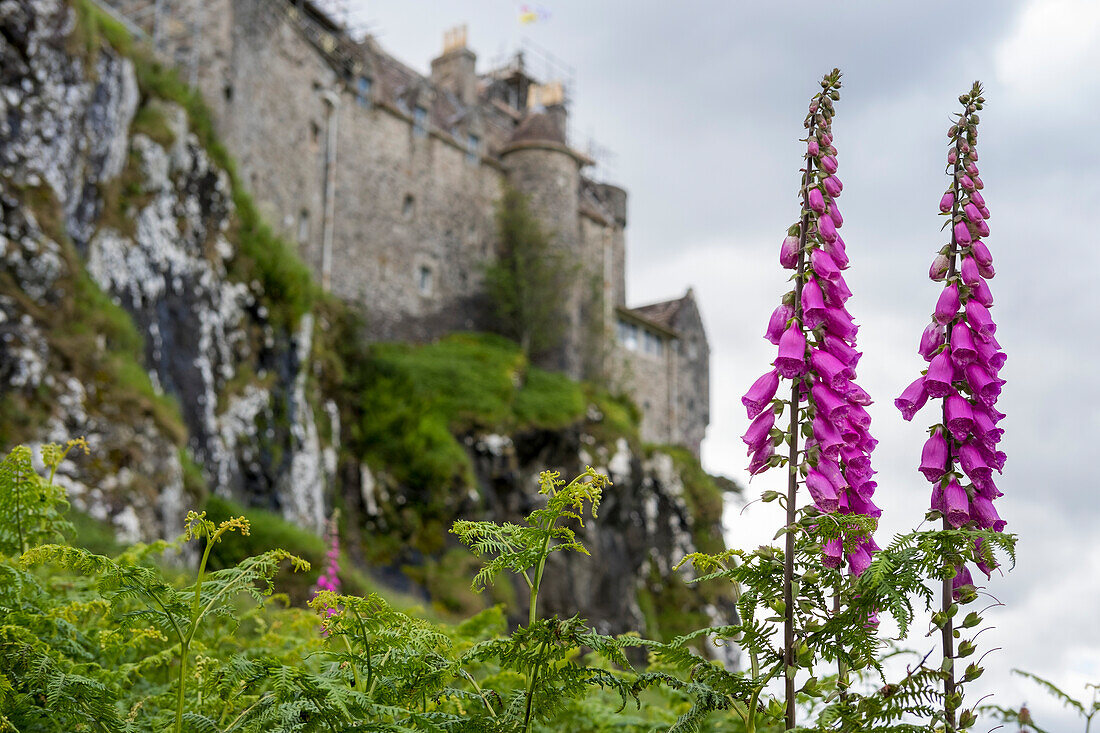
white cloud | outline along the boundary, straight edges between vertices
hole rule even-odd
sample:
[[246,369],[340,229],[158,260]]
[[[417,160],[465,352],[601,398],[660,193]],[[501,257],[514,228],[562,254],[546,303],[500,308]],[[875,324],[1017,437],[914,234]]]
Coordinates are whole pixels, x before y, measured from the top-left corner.
[[1057,102],[1061,105],[1072,101],[1075,94],[1095,93],[1100,75],[1100,4],[1092,0],[1031,0],[1019,15],[1013,30],[995,49],[995,66],[998,80],[1019,97],[1014,100],[1019,104]]

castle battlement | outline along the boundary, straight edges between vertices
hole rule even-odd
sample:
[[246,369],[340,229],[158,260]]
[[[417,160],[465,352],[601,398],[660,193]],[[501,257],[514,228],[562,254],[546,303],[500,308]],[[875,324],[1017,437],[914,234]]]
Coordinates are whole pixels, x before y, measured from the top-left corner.
[[384,51],[373,37],[356,38],[311,0],[161,0],[149,14],[150,0],[110,0],[111,6],[146,30],[159,53],[181,66],[211,106],[220,136],[238,162],[239,174],[265,218],[291,240],[327,290],[363,307],[372,339],[426,342],[451,331],[485,329],[491,317],[482,275],[497,254],[496,207],[506,183],[524,193],[556,246],[581,268],[562,295],[565,317],[563,341],[544,364],[576,378],[602,378],[633,396],[643,413],[643,440],[684,445],[697,453],[709,419],[709,349],[694,295],[638,308],[627,308],[625,282],[627,191],[589,176],[593,161],[569,140],[569,79],[535,78],[521,52],[481,74],[462,28],[449,32],[426,77]]

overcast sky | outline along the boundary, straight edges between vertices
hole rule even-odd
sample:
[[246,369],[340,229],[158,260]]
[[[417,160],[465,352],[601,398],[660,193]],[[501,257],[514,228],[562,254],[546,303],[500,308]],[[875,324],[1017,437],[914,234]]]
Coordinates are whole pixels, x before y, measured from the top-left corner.
[[[999,339],[1009,355],[1003,397],[1006,463],[998,509],[1020,539],[1018,568],[988,585],[1006,607],[989,613],[997,628],[981,636],[981,649],[997,646],[979,686],[1007,706],[1025,702],[1056,731],[1082,728],[1032,684],[1008,675],[1015,666],[1043,675],[1081,695],[1085,681],[1100,682],[1100,500],[1094,479],[1100,418],[1096,329],[1100,256],[1094,233],[1100,184],[1100,1],[1082,0],[893,3],[871,0],[842,2],[541,2],[550,18],[521,26],[517,1],[352,0],[356,20],[368,23],[385,48],[425,73],[447,27],[466,22],[480,69],[527,37],[576,69],[572,126],[581,142],[590,134],[613,153],[612,179],[629,190],[628,296],[632,305],[678,296],[692,284],[701,303],[712,349],[712,423],[703,452],[707,468],[745,481],[746,458],[739,437],[748,424],[739,397],[775,356],[761,334],[787,283],[776,257],[786,227],[796,219],[803,115],[820,75],[838,65],[846,75],[833,129],[845,188],[839,201],[852,268],[845,274],[855,296],[848,306],[860,325],[860,382],[875,398],[872,428],[882,443],[875,454],[884,539],[921,521],[930,489],[915,469],[932,407],[905,424],[891,402],[924,365],[915,350],[940,288],[926,279],[927,265],[944,240],[936,206],[945,186],[946,127],[960,95],[978,78],[986,85],[979,146],[997,275],[992,282]],[[769,539],[781,520],[776,507],[759,505],[727,517],[731,542],[749,547]],[[784,483],[775,471],[751,483],[750,496]],[[918,632],[909,642],[918,649],[930,644]]]

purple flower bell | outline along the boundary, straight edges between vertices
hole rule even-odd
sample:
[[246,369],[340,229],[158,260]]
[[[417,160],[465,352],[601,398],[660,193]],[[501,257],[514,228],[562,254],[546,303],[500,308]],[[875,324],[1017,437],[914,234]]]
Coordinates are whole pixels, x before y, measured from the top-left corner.
[[828,307],[825,314],[826,320],[826,328],[831,332],[840,338],[853,343],[858,333],[858,326],[856,326],[852,318],[844,308]]
[[838,507],[838,497],[835,489],[828,478],[815,469],[811,468],[806,476],[806,486],[817,507],[824,512],[835,512]]
[[957,601],[961,600],[968,591],[974,587],[974,583],[971,574],[964,564],[956,569],[956,573],[952,581],[952,596],[953,600]]
[[751,456],[762,448],[765,444],[770,443],[770,432],[774,425],[775,416],[773,411],[765,410],[757,415],[742,438],[748,448],[747,454]]
[[830,197],[835,198],[839,196],[843,189],[843,185],[839,178],[832,174],[823,181],[823,186]]
[[966,318],[973,332],[982,337],[990,337],[995,335],[997,328],[987,308],[974,300],[969,300],[965,306]]
[[911,421],[915,415],[926,403],[929,396],[925,386],[925,377],[922,376],[912,382],[894,402],[895,406],[901,411],[904,420]]
[[977,360],[978,355],[972,334],[968,326],[962,322],[954,323],[951,332],[951,345],[952,359],[957,366],[963,367]]
[[939,206],[941,212],[946,213],[950,212],[954,205],[955,199],[953,191],[948,191],[942,196]]
[[947,397],[945,404],[945,414],[947,427],[956,440],[963,441],[971,431],[973,424],[973,416],[971,404],[964,398],[957,394],[953,394]]
[[810,353],[810,367],[828,386],[837,391],[846,391],[846,383],[855,376],[852,370],[826,351],[814,348]]
[[943,324],[948,324],[955,319],[958,313],[960,305],[960,301],[958,289],[956,283],[952,283],[945,287],[938,298],[934,313],[935,320]]
[[820,216],[817,222],[819,232],[822,238],[827,242],[835,241],[838,235],[833,220],[827,216]]
[[982,528],[990,529],[996,532],[1002,532],[1006,525],[1006,523],[998,514],[991,500],[979,494],[971,501],[970,512],[971,516],[975,519]]
[[924,380],[925,388],[929,397],[936,398],[945,397],[954,392],[952,384],[954,377],[954,370],[951,360],[951,349],[948,347],[932,358]]
[[842,562],[843,554],[843,541],[839,538],[833,538],[822,545],[822,562],[825,567],[834,568],[839,568]]
[[757,379],[742,398],[742,403],[746,407],[749,420],[757,417],[769,404],[776,394],[779,383],[779,373],[773,369]]
[[805,353],[806,349],[806,338],[799,323],[795,320],[780,338],[778,354],[774,364],[780,375],[788,379],[798,377],[805,373],[806,369]]
[[825,320],[825,313],[826,307],[821,289],[816,279],[811,276],[803,286],[802,295],[803,318],[807,328],[814,329],[823,324]]
[[946,468],[948,453],[948,444],[941,431],[937,428],[926,442],[922,450],[921,463],[919,469],[930,482],[938,482],[946,472]]
[[944,514],[949,524],[957,529],[969,521],[969,499],[965,491],[954,477],[951,477],[944,488],[943,500],[945,509]]

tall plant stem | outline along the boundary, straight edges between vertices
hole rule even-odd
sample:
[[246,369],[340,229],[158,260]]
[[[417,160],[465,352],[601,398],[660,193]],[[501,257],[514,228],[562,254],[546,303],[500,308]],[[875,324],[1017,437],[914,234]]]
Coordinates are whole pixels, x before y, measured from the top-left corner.
[[[951,660],[951,664],[944,667],[944,699],[945,733],[954,733],[956,729],[955,709],[950,705],[950,697],[955,694],[956,688],[953,663],[954,657],[954,638],[952,617],[948,614],[953,601],[952,578],[945,577],[942,582],[941,597],[941,609],[944,619],[941,631],[941,639],[944,661]],[[954,196],[950,228],[951,238],[946,282],[950,283],[957,273],[958,244],[954,226],[959,210],[959,180],[963,157],[961,149],[961,137],[956,135],[955,145],[956,159],[953,165],[953,178],[952,189]],[[946,465],[949,471],[953,468],[955,454],[952,436],[947,429],[946,399],[944,401],[943,423],[948,449]],[[946,345],[950,349],[952,324],[948,324],[946,330]],[[942,528],[946,531],[952,529],[945,516],[942,521]]]
[[[784,604],[784,668],[786,710],[785,708],[786,729],[790,730],[796,727],[796,698],[794,672],[795,659],[793,578],[794,572],[796,507],[798,483],[798,460],[800,425],[801,379],[796,377],[792,383],[790,427],[790,447],[788,467],[788,488],[786,500],[786,529],[783,584]],[[801,299],[805,266],[805,251],[810,220],[808,192],[813,160],[808,152],[802,182],[803,211],[800,228],[794,295],[794,317],[802,328],[802,304]],[[808,138],[813,137],[815,127],[811,121],[808,126]]]
[[[529,602],[529,626],[533,626],[537,618],[537,605],[539,589],[545,568],[554,521],[554,517],[548,517],[546,526],[544,530],[545,534],[539,560],[536,569],[534,581],[527,581],[530,589]],[[526,696],[526,705],[523,732],[528,733],[532,712],[533,694],[538,675],[538,667],[531,669],[527,683]]]

